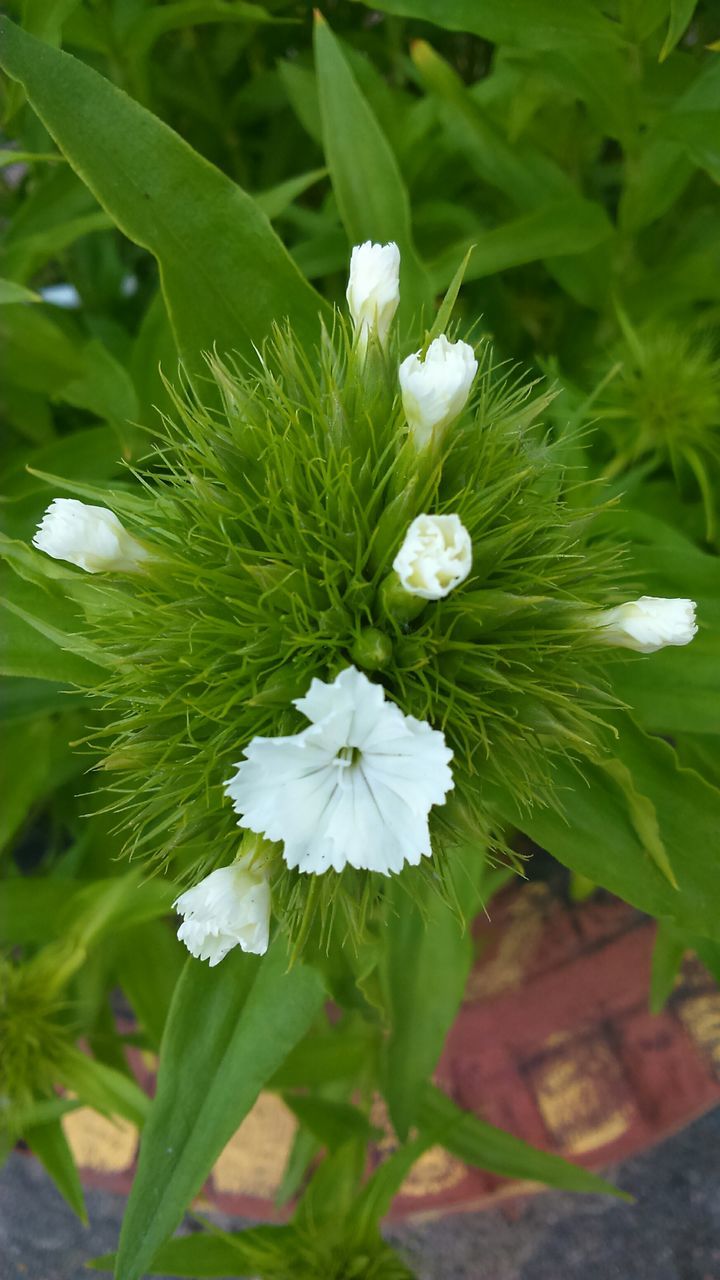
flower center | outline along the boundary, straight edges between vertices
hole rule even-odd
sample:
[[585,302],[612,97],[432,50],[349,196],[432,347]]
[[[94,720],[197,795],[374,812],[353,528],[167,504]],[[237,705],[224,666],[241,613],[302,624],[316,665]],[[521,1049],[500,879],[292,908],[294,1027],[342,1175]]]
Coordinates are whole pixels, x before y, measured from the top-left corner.
[[342,769],[354,766],[360,761],[362,754],[360,747],[346,746],[339,750],[335,758],[335,763]]

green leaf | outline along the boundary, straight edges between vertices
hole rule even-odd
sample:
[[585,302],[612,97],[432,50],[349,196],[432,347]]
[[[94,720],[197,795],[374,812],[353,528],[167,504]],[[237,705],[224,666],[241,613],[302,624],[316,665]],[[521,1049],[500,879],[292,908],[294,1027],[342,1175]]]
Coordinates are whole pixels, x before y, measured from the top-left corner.
[[100,671],[95,664],[59,645],[56,640],[47,636],[34,622],[29,622],[27,614],[22,614],[0,599],[0,674],[7,676],[24,676],[57,682],[62,685],[91,686],[97,683]]
[[[427,89],[441,99],[455,138],[482,180],[504,193],[521,213],[530,214],[561,201],[575,206],[575,214],[565,210],[563,215],[573,237],[578,226],[581,237],[598,237],[595,250],[545,259],[547,268],[565,290],[585,304],[598,305],[598,296],[607,290],[608,270],[606,243],[610,247],[613,227],[601,206],[587,200],[581,195],[571,177],[557,164],[536,147],[521,143],[511,144],[484,107],[467,88],[454,68],[436,53],[426,41],[418,40],[412,44],[412,59]],[[540,238],[549,234],[547,225],[532,220],[524,230]],[[500,227],[497,246],[489,240],[489,253],[497,255],[497,262],[504,250]],[[482,260],[475,252],[470,269],[482,272]],[[516,240],[514,252],[521,251]],[[474,233],[472,241],[481,243]]]
[[119,1115],[141,1128],[150,1112],[150,1100],[141,1088],[130,1077],[98,1060],[77,1050],[65,1056],[58,1070],[59,1082],[78,1096],[80,1101],[109,1116]]
[[601,767],[583,765],[584,781],[568,763],[554,766],[554,781],[558,788],[563,812],[535,807],[528,813],[520,810],[510,795],[497,796],[501,814],[566,866],[601,885],[643,911],[660,918],[670,919],[683,929],[705,937],[720,939],[720,884],[718,880],[716,843],[720,822],[720,793],[694,772],[680,767],[673,749],[659,739],[647,736],[626,716],[618,720],[619,734],[614,750],[632,774],[636,788],[654,804],[661,836],[680,886],[675,891],[644,849],[628,812],[625,797]]
[[316,13],[315,32],[315,51],[325,152],[340,215],[351,245],[370,240],[380,242],[396,241],[401,253],[401,294],[400,315],[405,326],[418,326],[423,308],[429,313],[433,300],[426,272],[419,260],[413,243],[409,199],[395,156],[352,72],[336,38],[323,18]]
[[[594,202],[575,197],[568,200],[554,201],[497,227],[477,231],[470,240],[473,250],[466,273],[466,281],[482,278],[521,264],[547,258],[583,253],[608,239],[611,229],[604,211]],[[467,242],[460,246],[454,245],[429,266],[435,288],[441,288],[447,283],[458,257]]]
[[270,220],[278,218],[297,197],[328,175],[326,169],[319,168],[286,180],[269,189],[262,192],[255,193],[254,198],[257,205]]
[[439,1142],[455,1155],[467,1163],[508,1178],[533,1181],[561,1189],[580,1192],[609,1194],[628,1200],[632,1198],[598,1176],[555,1155],[544,1152],[502,1130],[487,1123],[474,1114],[462,1110],[434,1085],[427,1085],[423,1096],[419,1119],[419,1129],[432,1131]]
[[240,0],[174,0],[174,2],[152,7],[141,14],[127,35],[124,53],[127,60],[142,61],[162,34],[200,24],[217,23],[267,24],[279,21],[260,5]]
[[36,274],[40,267],[61,254],[78,240],[87,235],[112,228],[113,221],[103,211],[95,211],[53,225],[29,235],[14,238],[8,244],[3,260],[3,269],[26,280]]
[[167,307],[182,356],[191,371],[204,372],[203,351],[251,351],[252,345],[261,343],[274,323],[289,315],[302,337],[315,338],[319,332],[319,314],[328,308],[300,274],[266,218],[243,190],[191,149],[178,135],[85,64],[28,36],[5,18],[0,22],[0,63],[9,75],[24,85],[30,102],[68,160],[123,232],[157,257]]
[[279,75],[290,103],[301,124],[310,137],[322,146],[322,126],[316,79],[312,71],[294,61],[281,60],[278,65]]
[[139,873],[134,870],[123,875],[91,881],[20,876],[2,881],[0,924],[0,946],[45,942],[70,931],[84,933],[84,942],[95,942],[103,931],[135,928],[168,913],[178,888],[167,880],[153,879],[139,884]]
[[[132,381],[126,370],[101,341],[92,339],[83,349],[83,373],[64,386],[61,394],[64,401],[76,407],[88,410],[109,422],[117,425],[120,430],[138,418],[138,402]],[[120,449],[116,442],[116,453]]]
[[426,335],[425,349],[436,338],[447,331],[458,295],[467,271],[469,261],[476,246],[474,241],[469,247],[451,279],[432,326]]
[[94,881],[79,890],[64,914],[64,928],[86,948],[96,944],[105,934],[145,923],[169,912],[178,889],[170,880],[157,878],[141,882],[141,870],[133,867],[122,874]]
[[679,887],[661,835],[655,807],[651,800],[637,790],[632,773],[622,761],[617,758],[603,761],[602,766],[622,791],[625,797],[631,821],[643,848],[652,859],[674,889]]
[[59,1119],[55,1119],[26,1129],[22,1135],[30,1148],[46,1169],[62,1196],[86,1226],[88,1221],[82,1188],[74,1159]]
[[659,57],[659,61],[663,62],[677,45],[689,25],[697,5],[698,0],[670,0],[670,15],[667,33]]
[[117,1280],[140,1280],[155,1254],[177,1225],[187,1204],[201,1187],[212,1165],[253,1104],[261,1088],[308,1029],[323,1000],[323,988],[317,972],[299,964],[286,973],[286,952],[280,937],[262,961],[235,950],[214,970],[190,958],[177,986],[163,1040],[156,1095],[141,1147],[138,1169],[122,1229],[116,1270]]
[[0,169],[16,164],[20,164],[64,162],[64,157],[56,153],[36,153],[11,149],[0,149]]
[[657,129],[651,129],[644,138],[628,172],[619,207],[620,225],[630,231],[636,231],[671,208],[686,186],[693,172],[686,147],[665,135],[676,115],[685,116],[690,113],[717,112],[720,88],[720,59],[712,58],[702,65],[689,87],[674,100],[667,111],[659,117]]
[[[0,607],[37,631],[67,656],[71,654],[83,661],[82,665],[72,664],[81,685],[97,683],[101,674],[99,668],[110,664],[104,653],[82,635],[82,621],[70,601],[62,595],[43,589],[38,585],[4,572]],[[2,637],[1,662],[0,671],[4,674],[27,674],[32,676],[62,680],[60,671],[68,667],[60,658],[53,668],[37,665],[32,657],[24,659],[16,653],[15,646],[20,643],[25,632],[11,623]],[[7,543],[2,552],[7,556]],[[17,671],[25,663],[25,671]],[[95,665],[94,674],[90,663]]]
[[310,1096],[285,1093],[282,1098],[299,1120],[319,1141],[331,1151],[335,1150],[345,1142],[360,1138],[368,1142],[372,1138],[374,1131],[370,1123],[358,1108],[343,1102],[317,1096]]
[[186,957],[184,949],[165,921],[154,920],[129,930],[118,948],[114,967],[117,979],[151,1045],[159,1049],[174,990]]
[[[272,1251],[275,1256],[282,1257],[282,1244],[293,1241],[294,1232],[291,1226],[263,1226],[236,1233],[219,1232],[212,1234],[195,1234],[168,1241],[159,1250],[147,1268],[147,1273],[192,1278],[219,1277],[226,1280],[228,1276],[245,1277],[257,1275],[258,1256]],[[112,1271],[115,1263],[115,1255],[107,1254],[87,1264],[93,1269]]]
[[0,305],[17,303],[22,302],[36,302],[40,300],[39,295],[23,286],[13,281],[4,279],[0,279]]
[[10,723],[20,723],[43,716],[73,709],[81,704],[81,695],[70,694],[57,682],[32,678],[16,679],[8,677],[0,679],[0,721],[6,725]]
[[669,113],[655,131],[655,136],[662,137],[679,144],[688,157],[697,167],[705,169],[714,182],[720,182],[720,109],[711,110],[677,111]]
[[671,993],[685,953],[688,948],[687,936],[680,931],[669,921],[659,921],[652,956],[649,1005],[651,1012],[656,1014],[661,1011]]
[[388,896],[389,908],[386,949],[383,964],[390,1030],[386,1046],[384,1090],[394,1128],[403,1141],[416,1118],[425,1082],[434,1069],[462,998],[472,958],[472,947],[469,933],[463,930],[457,914],[433,891],[427,890],[424,912],[407,896],[401,884],[394,880]]
[[353,1229],[356,1236],[365,1237],[375,1232],[380,1222],[390,1210],[392,1202],[416,1161],[433,1145],[438,1141],[437,1126],[432,1130],[405,1143],[380,1164],[362,1189],[353,1208]]
[[84,370],[80,348],[49,317],[42,307],[7,306],[0,313],[0,372],[3,382],[11,382],[17,386],[55,396],[71,378],[79,376]]
[[280,1089],[315,1086],[341,1080],[351,1079],[364,1071],[372,1060],[376,1047],[376,1039],[372,1030],[368,1026],[346,1030],[343,1026],[325,1034],[315,1030],[290,1053],[270,1082],[272,1088]]
[[11,735],[12,749],[3,751],[0,757],[0,793],[4,797],[0,817],[0,851],[7,845],[32,809],[54,786],[80,769],[80,761],[67,752],[67,721],[57,724],[47,717],[28,721],[14,726]]
[[373,9],[396,15],[420,19],[452,31],[467,32],[499,44],[507,44],[540,50],[549,50],[590,42],[615,43],[620,40],[619,29],[600,13],[599,9],[589,0],[574,0],[570,5],[564,0],[380,0],[362,0]]

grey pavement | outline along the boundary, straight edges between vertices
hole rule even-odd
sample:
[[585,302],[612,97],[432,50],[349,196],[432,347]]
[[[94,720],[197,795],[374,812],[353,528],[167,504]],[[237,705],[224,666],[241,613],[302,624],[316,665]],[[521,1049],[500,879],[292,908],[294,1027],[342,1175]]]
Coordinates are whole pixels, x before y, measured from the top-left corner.
[[[386,1234],[403,1253],[421,1280],[720,1280],[720,1113],[718,1109],[655,1149],[609,1172],[616,1182],[637,1197],[633,1206],[605,1198],[547,1193],[506,1209],[450,1217],[443,1220],[388,1230]],[[30,1158],[14,1154],[0,1173],[0,1280],[90,1280],[84,1261],[115,1247],[124,1198],[95,1190],[86,1192],[91,1226],[85,1229],[67,1208],[41,1168]]]

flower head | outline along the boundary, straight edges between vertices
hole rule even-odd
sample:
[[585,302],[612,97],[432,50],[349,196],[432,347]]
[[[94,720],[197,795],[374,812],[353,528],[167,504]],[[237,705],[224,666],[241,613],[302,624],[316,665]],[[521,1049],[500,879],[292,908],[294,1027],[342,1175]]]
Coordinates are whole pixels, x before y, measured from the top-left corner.
[[404,541],[393,562],[393,566],[406,592],[429,600],[440,600],[468,576],[472,565],[472,546],[469,534],[456,514],[442,515],[421,514],[412,521],[406,533]]
[[230,865],[217,869],[179,897],[173,905],[184,918],[177,935],[194,957],[210,961],[210,967],[217,965],[233,947],[239,945],[242,951],[254,954],[264,954],[268,945],[271,903],[270,890],[265,864],[252,863],[253,854],[247,854]]
[[607,610],[600,614],[597,621],[601,637],[608,644],[624,647],[646,654],[651,654],[666,646],[680,646],[688,644],[697,632],[695,619],[696,603],[690,599],[643,596],[638,599]]
[[439,433],[461,413],[467,401],[478,367],[473,348],[463,341],[450,342],[444,334],[430,343],[423,361],[419,352],[410,355],[400,364],[399,375],[403,405],[411,433],[418,447],[424,447],[435,432]]
[[115,514],[107,508],[89,505],[74,499],[56,498],[47,509],[33,538],[34,546],[56,559],[68,561],[90,573],[109,571],[131,572],[139,569],[142,563],[150,559],[152,555],[123,526]]
[[454,784],[449,764],[453,756],[442,734],[386,701],[383,689],[353,667],[348,667],[330,684],[313,678],[308,694],[294,702],[312,724],[294,736],[253,739],[226,789],[240,818],[239,825],[265,835],[270,840],[284,842],[284,859],[289,867],[320,874],[330,868],[339,872],[347,865],[386,874],[399,871],[405,862],[415,865],[431,851],[428,817],[432,805],[441,804]]
[[385,345],[391,324],[399,303],[399,282],[400,252],[394,241],[383,245],[368,241],[353,248],[351,256],[349,277],[346,296],[358,339],[364,346],[371,334],[376,334],[381,345]]

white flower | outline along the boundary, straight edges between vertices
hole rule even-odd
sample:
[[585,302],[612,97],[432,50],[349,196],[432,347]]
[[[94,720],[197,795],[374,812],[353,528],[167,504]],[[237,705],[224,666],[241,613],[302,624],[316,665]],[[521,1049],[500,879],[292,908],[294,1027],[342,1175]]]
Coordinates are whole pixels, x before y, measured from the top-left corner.
[[405,862],[415,865],[431,852],[428,817],[432,805],[441,804],[454,784],[449,764],[452,754],[442,734],[386,701],[382,688],[351,665],[330,684],[314,678],[307,695],[294,702],[312,724],[294,736],[253,739],[226,789],[240,818],[239,825],[265,835],[271,841],[284,841],[284,858],[289,867],[313,874],[348,866],[388,874],[399,871]]
[[638,599],[604,611],[597,619],[597,624],[601,629],[600,636],[606,643],[628,648],[646,654],[651,654],[666,646],[679,646],[688,644],[697,632],[695,617],[696,603],[690,599],[643,596]]
[[393,566],[406,592],[430,600],[440,600],[468,576],[472,565],[472,546],[469,534],[456,514],[442,515],[420,514],[409,526],[402,545],[393,562]]
[[420,351],[409,356],[399,366],[399,376],[403,405],[410,430],[418,447],[425,447],[434,432],[439,432],[461,413],[467,401],[478,366],[472,347],[463,341],[451,343],[444,334],[430,343],[424,361],[420,357]]
[[372,333],[376,334],[381,344],[385,345],[391,324],[399,303],[399,280],[400,254],[397,245],[393,242],[383,245],[368,241],[353,248],[351,256],[349,277],[346,295],[358,340],[363,349]]
[[178,937],[194,957],[210,961],[210,967],[217,965],[233,947],[239,945],[242,951],[260,955],[267,951],[271,906],[270,889],[264,863],[251,865],[252,855],[245,855],[231,865],[217,869],[179,897],[173,905],[185,918],[178,931]]
[[67,561],[91,573],[113,570],[129,572],[137,570],[142,563],[152,558],[150,552],[127,532],[115,514],[106,508],[89,505],[73,499],[56,498],[48,507],[33,538],[33,545],[53,558]]

